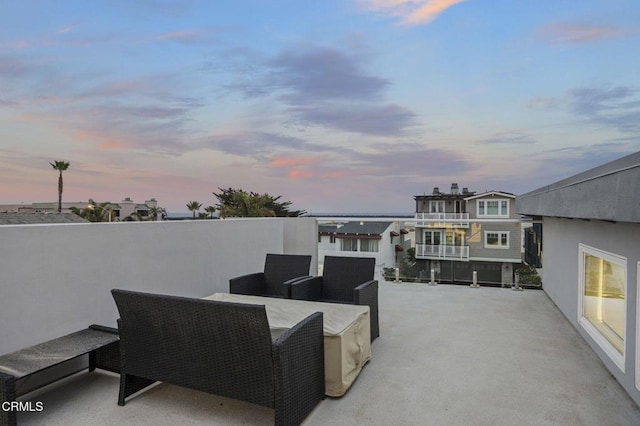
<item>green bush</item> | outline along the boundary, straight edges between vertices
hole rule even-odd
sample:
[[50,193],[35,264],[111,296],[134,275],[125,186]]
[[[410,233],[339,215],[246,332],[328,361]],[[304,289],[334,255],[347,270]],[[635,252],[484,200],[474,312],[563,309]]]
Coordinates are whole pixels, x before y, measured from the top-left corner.
[[542,285],[542,281],[540,276],[536,274],[537,275],[533,275],[529,274],[531,275],[520,275],[519,284],[528,284],[533,285],[540,286]]
[[542,286],[542,279],[538,274],[535,268],[530,266],[524,266],[514,271],[518,276],[519,280],[519,284],[524,285],[529,285]]

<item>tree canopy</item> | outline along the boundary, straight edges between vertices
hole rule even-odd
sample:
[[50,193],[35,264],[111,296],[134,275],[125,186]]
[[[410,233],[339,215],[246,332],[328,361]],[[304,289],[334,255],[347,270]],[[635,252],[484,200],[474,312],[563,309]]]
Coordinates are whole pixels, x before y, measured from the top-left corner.
[[262,194],[254,192],[248,192],[240,189],[230,188],[224,189],[219,187],[220,193],[213,192],[213,194],[218,200],[217,206],[220,217],[298,217],[307,213],[303,210],[290,210],[291,201],[280,201],[281,196],[273,196],[266,193]]

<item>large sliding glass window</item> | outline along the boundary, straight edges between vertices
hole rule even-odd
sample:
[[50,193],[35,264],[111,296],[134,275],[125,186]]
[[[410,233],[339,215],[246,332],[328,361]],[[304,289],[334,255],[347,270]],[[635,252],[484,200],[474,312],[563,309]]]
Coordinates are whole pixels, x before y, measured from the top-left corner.
[[429,204],[430,208],[429,206],[430,213],[442,213],[446,210],[445,209],[444,201],[430,201]]
[[378,252],[378,240],[368,239],[361,239],[360,242],[360,251],[365,252]]
[[349,238],[342,238],[341,241],[341,251],[358,251],[358,241],[357,239]]
[[638,261],[636,269],[637,293],[636,316],[636,380],[636,388],[640,391],[640,315],[637,314],[640,313],[640,290],[640,271],[640,261]]
[[580,244],[579,249],[580,263],[579,272],[580,288],[578,320],[585,330],[611,358],[620,369],[624,371],[626,313],[626,305],[625,301],[627,282],[627,269],[626,258]]

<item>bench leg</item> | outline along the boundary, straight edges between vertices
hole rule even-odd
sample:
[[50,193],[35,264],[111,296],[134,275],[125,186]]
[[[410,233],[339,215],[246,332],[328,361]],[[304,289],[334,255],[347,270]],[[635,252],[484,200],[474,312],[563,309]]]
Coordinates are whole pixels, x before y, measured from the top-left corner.
[[7,404],[4,404],[6,402],[10,403],[15,401],[16,397],[15,380],[13,376],[2,373],[0,373],[0,404],[2,404],[0,407],[0,426],[17,426],[17,411],[11,407],[7,407]]
[[94,350],[89,353],[89,365],[88,370],[89,372],[93,372],[96,368],[96,351]]
[[118,405],[123,406],[125,405],[125,399],[131,395],[151,385],[156,382],[156,380],[148,379],[120,372],[120,388],[118,400]]

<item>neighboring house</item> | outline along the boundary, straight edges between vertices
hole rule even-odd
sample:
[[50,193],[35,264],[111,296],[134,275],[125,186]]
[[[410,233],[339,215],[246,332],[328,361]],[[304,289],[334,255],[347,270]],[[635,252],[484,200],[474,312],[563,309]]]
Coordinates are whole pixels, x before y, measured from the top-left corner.
[[[110,203],[113,219],[115,221],[123,220],[135,213],[145,220],[150,215],[150,208],[159,206],[154,198],[147,200],[143,203],[134,203],[128,196],[119,203]],[[58,212],[58,202],[37,202],[30,205],[0,205],[0,211],[11,212],[22,212],[49,213]],[[89,202],[62,202],[62,213],[70,213],[72,208],[76,208],[80,210],[87,208]]]
[[371,257],[376,258],[376,273],[380,273],[383,267],[397,267],[398,255],[410,247],[411,241],[404,237],[409,233],[404,227],[404,223],[395,221],[351,221],[346,223],[334,224],[318,224],[318,260],[320,273],[326,255],[334,256]]
[[520,213],[532,216],[544,227],[544,290],[577,330],[636,403],[640,404],[640,247],[640,152],[633,154],[517,197],[516,209]]
[[150,208],[154,208],[157,207],[157,201],[153,198],[144,202],[144,204],[137,204],[132,201],[130,197],[127,197],[119,203],[115,204],[111,204],[116,220],[123,220],[133,214],[136,214],[142,218],[147,218],[149,215]]
[[416,256],[419,270],[424,271],[422,276],[430,276],[428,271],[435,270],[437,280],[451,282],[471,282],[476,270],[478,282],[488,284],[512,285],[514,281],[514,270],[520,266],[522,258],[521,251],[522,243],[520,215],[515,212],[515,195],[499,191],[491,191],[477,194],[465,188],[459,191],[458,185],[454,182],[449,193],[443,193],[436,187],[430,195],[419,195],[414,197],[416,204]]
[[56,223],[89,223],[88,221],[73,213],[26,213],[4,212],[0,214],[0,225],[16,225],[33,224]]

